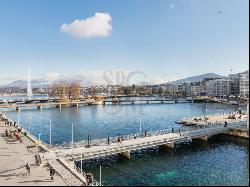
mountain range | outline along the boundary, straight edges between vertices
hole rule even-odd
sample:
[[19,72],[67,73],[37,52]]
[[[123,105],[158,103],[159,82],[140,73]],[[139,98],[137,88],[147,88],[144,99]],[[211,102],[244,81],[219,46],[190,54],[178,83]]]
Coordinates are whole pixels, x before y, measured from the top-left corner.
[[192,82],[196,82],[204,80],[206,78],[219,78],[223,77],[223,76],[213,73],[208,73],[204,74],[195,76],[188,77],[183,79],[180,79],[175,81],[169,82],[174,84],[177,83],[183,83]]
[[[43,79],[38,79],[36,80],[31,80],[31,84],[33,88],[44,88],[49,87],[55,82],[59,83],[62,82],[79,82],[81,86],[82,85],[86,86],[97,85],[97,83],[93,81],[89,80],[74,80],[66,79],[68,80],[62,79],[51,81]],[[205,78],[212,78],[217,77],[221,77],[223,76],[213,73],[208,73],[200,75],[189,77],[170,82],[170,83],[174,84],[177,83],[192,82],[201,81]],[[27,80],[17,80],[10,83],[4,85],[0,85],[0,87],[11,88],[9,87],[22,88],[26,88],[27,86]]]

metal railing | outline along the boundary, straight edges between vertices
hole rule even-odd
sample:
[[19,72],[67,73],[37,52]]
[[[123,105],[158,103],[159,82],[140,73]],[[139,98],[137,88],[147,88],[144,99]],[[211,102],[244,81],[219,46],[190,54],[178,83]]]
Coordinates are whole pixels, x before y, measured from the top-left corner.
[[167,137],[163,137],[160,139],[156,139],[149,141],[135,141],[134,143],[130,144],[115,144],[108,146],[107,145],[102,149],[93,150],[91,149],[76,149],[76,151],[71,153],[65,154],[63,150],[62,149],[61,155],[70,159],[76,160],[80,159],[82,155],[84,155],[84,159],[89,159],[101,157],[119,153],[123,152],[153,147],[153,146],[157,146],[170,143],[174,143],[180,141],[188,141],[193,138],[212,135],[224,132],[230,129],[231,128],[241,128],[246,126],[245,122],[238,124],[230,124],[226,126],[220,126],[205,128],[196,128],[195,130],[181,131],[178,136]]
[[[180,128],[166,129],[156,131],[146,132],[146,137],[150,137],[160,135],[174,133],[186,132],[193,131],[200,129],[210,129],[210,130],[217,127],[224,127],[224,123],[221,123],[217,122],[219,123],[207,124],[199,125],[195,126],[191,126],[187,127],[185,126]],[[88,142],[87,140],[76,142],[73,143],[73,148],[87,147],[90,146],[104,146],[108,145],[108,138],[101,138],[103,139],[98,139],[92,140]],[[109,137],[109,144],[116,143],[118,142],[118,138],[120,138],[120,140],[130,140],[135,138],[141,138],[145,137],[144,134],[145,133],[135,133],[137,134],[133,134],[125,135],[121,136]],[[68,149],[72,148],[72,143],[70,142],[64,142],[66,143],[54,145],[53,147],[59,149]],[[227,126],[229,126],[236,123],[239,124],[243,123],[246,121],[243,119],[237,119],[237,121],[230,121]]]

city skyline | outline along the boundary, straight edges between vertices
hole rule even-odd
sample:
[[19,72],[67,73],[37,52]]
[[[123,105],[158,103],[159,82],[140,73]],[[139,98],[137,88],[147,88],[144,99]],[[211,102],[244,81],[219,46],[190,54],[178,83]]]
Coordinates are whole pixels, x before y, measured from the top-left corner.
[[[248,63],[249,59],[248,1],[228,1],[224,0],[218,1],[206,1],[192,0],[183,2],[178,0],[158,1],[150,1],[143,7],[143,1],[127,1],[118,4],[114,1],[105,2],[87,1],[78,1],[74,4],[64,1],[52,1],[49,8],[46,1],[36,3],[29,1],[17,2],[13,4],[8,1],[1,1],[0,12],[0,20],[4,26],[0,32],[0,52],[1,64],[5,67],[0,69],[0,85],[19,79],[25,79],[27,67],[31,66],[32,78],[56,79],[62,77],[69,77],[77,75],[85,77],[94,77],[104,71],[113,71],[118,70],[126,72],[138,70],[145,73],[149,81],[154,80],[161,82],[207,73],[215,73],[223,75],[245,71],[249,69]],[[59,12],[54,13],[56,7]],[[11,74],[5,70],[12,70]]]

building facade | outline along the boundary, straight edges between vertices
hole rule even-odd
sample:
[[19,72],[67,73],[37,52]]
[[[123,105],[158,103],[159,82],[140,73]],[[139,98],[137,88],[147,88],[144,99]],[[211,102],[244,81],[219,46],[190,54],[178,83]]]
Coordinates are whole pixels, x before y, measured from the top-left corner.
[[226,97],[231,95],[230,83],[230,79],[228,78],[216,78],[218,79],[213,79],[206,82],[206,94],[207,96],[222,97]]
[[241,72],[239,79],[239,95],[243,97],[249,97],[249,71],[247,71],[242,73]]

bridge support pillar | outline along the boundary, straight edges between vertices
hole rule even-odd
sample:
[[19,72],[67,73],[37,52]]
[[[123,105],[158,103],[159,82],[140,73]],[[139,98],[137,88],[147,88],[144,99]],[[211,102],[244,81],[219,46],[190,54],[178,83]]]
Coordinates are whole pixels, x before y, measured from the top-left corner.
[[106,103],[105,102],[104,100],[102,103],[102,104],[104,107]]
[[208,136],[203,136],[195,138],[192,140],[204,141],[208,141]]
[[131,151],[124,151],[126,152],[122,152],[118,154],[121,155],[121,156],[126,158],[129,159],[131,158],[131,154],[130,156]]
[[42,110],[42,106],[38,106],[37,109]]
[[61,104],[57,105],[56,104],[56,108],[60,108],[61,110],[62,106]]
[[149,104],[149,101],[146,101],[146,104]]
[[159,148],[162,149],[173,149],[175,145],[174,143],[168,143],[166,144],[160,145]]

